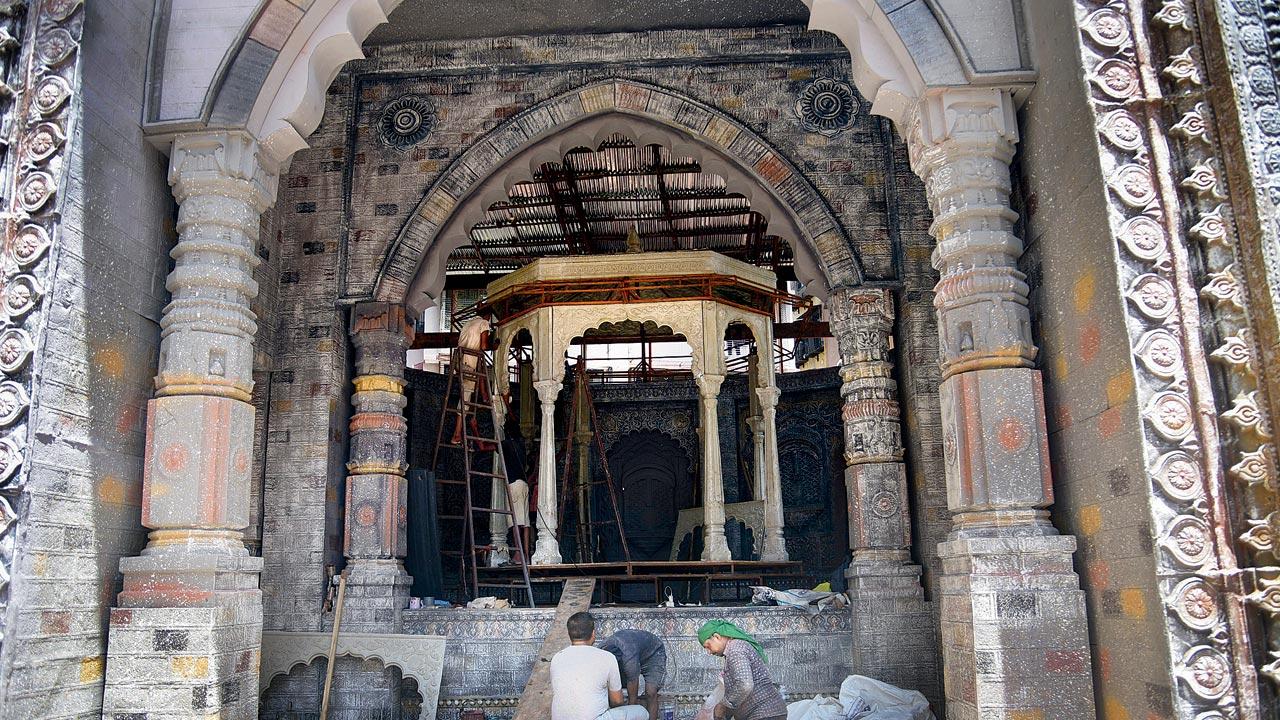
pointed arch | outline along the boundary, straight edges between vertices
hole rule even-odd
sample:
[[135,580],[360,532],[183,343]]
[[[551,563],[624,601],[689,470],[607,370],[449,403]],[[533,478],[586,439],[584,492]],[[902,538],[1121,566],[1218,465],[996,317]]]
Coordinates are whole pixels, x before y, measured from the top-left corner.
[[491,203],[504,199],[512,184],[529,179],[543,162],[560,159],[566,151],[579,146],[597,147],[603,139],[617,132],[640,144],[658,144],[698,160],[703,170],[724,177],[729,191],[743,194],[770,223],[770,232],[788,240],[795,254],[797,276],[823,295],[828,287],[861,283],[862,267],[844,229],[820,193],[788,159],[742,123],[722,111],[665,88],[629,80],[597,81],[562,93],[509,118],[462,153],[428,189],[385,256],[375,281],[375,297],[391,302],[403,302],[415,311],[424,308],[438,296],[448,253],[465,242],[470,223],[478,222]]

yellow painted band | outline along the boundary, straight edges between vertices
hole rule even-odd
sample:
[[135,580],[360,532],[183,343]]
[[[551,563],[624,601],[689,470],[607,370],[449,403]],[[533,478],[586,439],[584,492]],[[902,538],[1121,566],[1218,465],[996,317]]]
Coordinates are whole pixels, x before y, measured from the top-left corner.
[[385,375],[363,375],[354,378],[353,383],[356,392],[382,391],[401,394],[406,383],[404,380]]

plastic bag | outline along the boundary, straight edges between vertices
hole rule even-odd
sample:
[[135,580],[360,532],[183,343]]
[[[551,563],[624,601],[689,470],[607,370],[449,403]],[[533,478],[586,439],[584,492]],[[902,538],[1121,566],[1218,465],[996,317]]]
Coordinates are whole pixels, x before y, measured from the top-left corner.
[[695,720],[713,720],[715,707],[723,700],[725,691],[723,677],[718,678],[716,687],[713,690],[704,700],[703,704],[695,716]]
[[861,701],[870,706],[872,713],[862,716],[866,720],[935,720],[927,700],[917,691],[903,689],[865,676],[851,675],[841,684],[840,701],[844,707],[851,707]]
[[811,699],[802,700],[790,703],[787,707],[787,720],[842,720],[844,713],[843,707],[839,700],[819,695]]

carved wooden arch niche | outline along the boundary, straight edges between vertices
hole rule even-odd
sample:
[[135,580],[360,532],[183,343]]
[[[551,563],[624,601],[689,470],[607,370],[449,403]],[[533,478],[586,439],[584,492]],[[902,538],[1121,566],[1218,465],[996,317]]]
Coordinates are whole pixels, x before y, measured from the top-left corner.
[[510,118],[464,151],[430,187],[388,251],[375,280],[375,297],[403,303],[416,313],[435,303],[441,293],[448,254],[466,242],[472,226],[480,222],[489,206],[506,199],[510,186],[532,179],[543,162],[559,161],[567,151],[580,147],[596,148],[608,137],[619,134],[640,146],[655,144],[697,160],[703,172],[723,177],[729,192],[742,195],[769,222],[769,232],[783,238],[793,249],[797,277],[821,298],[830,287],[860,284],[863,278],[862,266],[848,235],[820,193],[793,163],[743,124],[719,110],[664,88],[632,81],[612,80],[589,84],[544,101]]
[[619,500],[629,543],[634,557],[641,560],[666,560],[670,553],[670,546],[680,510],[696,503],[697,486],[692,473],[693,464],[686,447],[670,433],[653,428],[631,430],[611,443],[606,452],[612,474],[619,486]]

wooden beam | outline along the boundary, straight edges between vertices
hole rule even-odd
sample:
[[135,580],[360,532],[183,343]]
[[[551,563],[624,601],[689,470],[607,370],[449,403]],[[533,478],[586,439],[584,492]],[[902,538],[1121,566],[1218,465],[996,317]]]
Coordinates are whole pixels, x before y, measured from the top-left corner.
[[572,615],[589,609],[596,582],[595,578],[573,578],[565,580],[563,590],[549,629],[534,664],[518,704],[514,720],[545,720],[550,717],[552,694],[550,680],[550,663],[555,654],[570,645],[566,623]]

